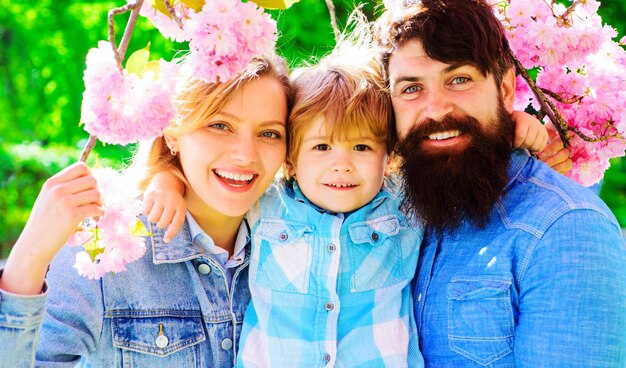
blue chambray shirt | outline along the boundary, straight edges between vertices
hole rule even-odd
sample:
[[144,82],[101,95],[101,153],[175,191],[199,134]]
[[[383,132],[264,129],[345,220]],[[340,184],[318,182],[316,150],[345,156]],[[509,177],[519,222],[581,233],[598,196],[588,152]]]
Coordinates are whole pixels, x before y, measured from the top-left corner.
[[597,196],[529,156],[525,151],[516,151],[512,158],[506,195],[495,207],[491,220],[483,230],[465,223],[455,234],[444,233],[442,237],[427,233],[421,252],[415,288],[415,312],[420,338],[420,346],[427,367],[626,367],[626,248],[616,219]]
[[370,203],[346,216],[321,211],[307,200],[297,186],[281,183],[270,188],[257,207],[249,213],[252,235],[251,263],[249,277],[252,300],[244,318],[237,367],[421,367],[423,363],[418,349],[410,282],[414,275],[423,234],[421,227],[411,226],[398,208],[399,199],[384,189]]
[[[243,315],[249,302],[248,277],[249,253],[241,265],[237,266],[233,275],[233,287],[229,292],[223,268],[200,246],[193,244],[186,221],[181,232],[168,244],[161,241],[165,231],[151,224],[146,224],[155,237],[147,239],[145,256],[127,266],[128,271],[117,274],[108,274],[99,280],[89,280],[80,276],[73,267],[78,249],[66,247],[55,257],[47,277],[48,288],[40,295],[28,297],[11,294],[0,290],[0,367],[15,368],[36,366],[41,367],[125,367],[228,368],[234,365]],[[167,340],[161,339],[157,342],[161,331]]]

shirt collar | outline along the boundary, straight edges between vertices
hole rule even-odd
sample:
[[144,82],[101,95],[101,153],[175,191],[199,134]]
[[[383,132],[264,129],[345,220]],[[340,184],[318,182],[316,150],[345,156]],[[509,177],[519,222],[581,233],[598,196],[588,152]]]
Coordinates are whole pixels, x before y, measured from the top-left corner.
[[509,167],[508,172],[509,181],[504,189],[506,191],[518,177],[521,173],[523,169],[531,158],[529,152],[525,150],[518,149],[513,151],[511,155],[511,159]]
[[[189,211],[187,211],[186,216],[187,223],[189,224],[190,235],[193,242],[206,250],[205,254],[216,255],[226,253],[226,250],[216,245],[210,236],[204,231],[193,217]],[[240,225],[236,239],[232,257],[243,257],[246,245],[250,242],[250,233],[245,219]]]
[[[192,216],[188,216],[182,227],[180,232],[168,243],[163,242],[163,237],[165,233],[165,229],[158,228],[155,223],[149,223],[144,217],[144,222],[148,223],[149,230],[153,235],[151,239],[153,251],[153,263],[157,264],[166,263],[175,263],[184,262],[205,255],[210,252],[203,245],[197,244],[191,234],[189,219]],[[246,245],[249,243],[250,237],[248,226],[245,219],[240,226],[237,237],[234,250],[234,255],[239,256],[247,249]],[[213,243],[212,239],[205,233],[206,237]],[[194,219],[194,223],[197,224]]]
[[[311,206],[321,213],[329,213],[334,214],[333,212],[329,211],[318,206],[310,202],[303,193],[299,187],[297,181],[293,180],[291,183],[291,188],[293,191],[293,198],[298,201],[306,204]],[[391,193],[387,190],[381,190],[377,194],[371,201],[355,211],[351,212],[352,213],[358,211],[362,208],[369,207],[376,207],[382,203],[386,198],[392,197]],[[388,185],[387,178],[382,186],[384,187]],[[347,212],[345,215],[349,215]]]

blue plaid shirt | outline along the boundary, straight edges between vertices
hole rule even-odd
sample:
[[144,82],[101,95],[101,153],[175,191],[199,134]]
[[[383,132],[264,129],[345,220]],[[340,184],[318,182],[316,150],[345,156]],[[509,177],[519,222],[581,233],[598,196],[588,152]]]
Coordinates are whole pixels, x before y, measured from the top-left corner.
[[297,185],[277,184],[260,200],[259,207],[248,213],[252,229],[252,247],[249,279],[252,301],[245,314],[238,358],[238,367],[421,367],[423,363],[418,347],[410,282],[414,275],[423,234],[421,226],[411,226],[399,209],[399,199],[384,189],[367,205],[347,215],[329,213],[317,208],[304,197]]

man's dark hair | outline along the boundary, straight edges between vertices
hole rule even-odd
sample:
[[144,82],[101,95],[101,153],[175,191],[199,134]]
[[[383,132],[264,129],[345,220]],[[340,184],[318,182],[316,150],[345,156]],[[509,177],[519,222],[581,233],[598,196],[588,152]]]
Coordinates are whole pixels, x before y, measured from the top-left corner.
[[485,76],[491,72],[499,86],[503,76],[513,65],[510,48],[502,25],[493,12],[493,8],[484,0],[424,0],[412,2],[400,11],[388,11],[379,18],[375,27],[375,37],[380,48],[381,60],[387,69],[390,56],[407,41],[419,40],[428,56],[432,59],[449,64],[456,63],[466,63],[476,66]]

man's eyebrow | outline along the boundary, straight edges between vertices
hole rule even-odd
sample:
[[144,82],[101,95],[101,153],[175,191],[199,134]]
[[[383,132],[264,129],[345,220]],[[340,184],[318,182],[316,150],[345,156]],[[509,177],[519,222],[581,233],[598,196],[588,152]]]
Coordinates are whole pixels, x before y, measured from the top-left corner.
[[[475,68],[477,67],[473,64],[468,62],[458,61],[460,62],[455,62],[443,69],[443,73],[449,73],[459,68],[467,66]],[[401,76],[393,79],[393,85],[403,82],[417,82],[422,81],[423,77],[407,75]]]

